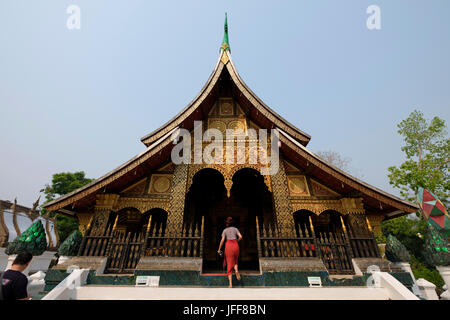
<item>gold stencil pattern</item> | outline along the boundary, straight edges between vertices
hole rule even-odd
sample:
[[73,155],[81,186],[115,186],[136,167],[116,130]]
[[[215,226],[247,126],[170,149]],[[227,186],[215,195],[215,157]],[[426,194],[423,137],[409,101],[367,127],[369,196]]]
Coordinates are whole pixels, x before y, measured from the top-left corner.
[[149,193],[170,193],[170,189],[171,185],[172,175],[166,174],[153,174],[151,178],[151,186],[149,190]]
[[298,176],[289,176],[287,177],[290,194],[292,196],[309,196],[310,194],[307,185],[306,181],[305,176],[301,175],[296,175]]

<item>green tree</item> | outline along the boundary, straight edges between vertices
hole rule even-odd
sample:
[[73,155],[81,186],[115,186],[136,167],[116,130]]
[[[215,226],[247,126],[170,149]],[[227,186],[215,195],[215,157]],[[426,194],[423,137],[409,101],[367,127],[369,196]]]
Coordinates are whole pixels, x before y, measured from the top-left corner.
[[46,184],[44,189],[40,190],[45,194],[46,202],[48,202],[60,196],[64,195],[73,191],[93,181],[93,179],[87,178],[85,176],[85,172],[80,171],[72,173],[71,172],[57,173],[52,175],[52,184]]
[[[435,116],[430,122],[426,120],[422,112],[414,110],[407,118],[398,124],[398,133],[403,137],[405,144],[401,149],[406,154],[406,161],[399,166],[388,167],[390,184],[399,189],[402,197],[409,201],[416,202],[418,188],[422,187],[434,192],[446,205],[448,201],[448,193],[450,186],[448,167],[450,155],[450,140],[447,136],[445,121]],[[428,233],[426,221],[421,217],[420,213],[416,213],[417,218],[412,218],[405,216],[382,222],[382,231],[384,235],[393,234],[411,253],[411,267],[416,277],[421,277],[433,282],[436,286],[441,287],[443,283],[438,271],[426,261],[424,253],[425,239]]]
[[450,188],[450,180],[448,167],[450,155],[450,140],[447,136],[446,126],[445,121],[435,116],[430,122],[426,120],[422,112],[414,110],[409,116],[398,125],[398,133],[404,137],[405,145],[400,149],[406,154],[406,161],[399,166],[392,166],[388,168],[389,172],[390,185],[400,189],[400,194],[406,199],[410,201],[414,201],[420,186],[429,190],[436,194],[444,203],[448,203],[448,192]]
[[[70,172],[57,173],[53,175],[51,184],[46,184],[44,189],[40,190],[45,194],[45,202],[50,202],[56,198],[71,192],[89,183],[94,180],[85,177],[85,172],[80,171],[72,173]],[[57,229],[61,244],[74,230],[78,229],[79,224],[76,219],[59,214],[56,215]],[[44,208],[41,213],[46,213]],[[54,214],[50,212],[50,216],[54,216]]]

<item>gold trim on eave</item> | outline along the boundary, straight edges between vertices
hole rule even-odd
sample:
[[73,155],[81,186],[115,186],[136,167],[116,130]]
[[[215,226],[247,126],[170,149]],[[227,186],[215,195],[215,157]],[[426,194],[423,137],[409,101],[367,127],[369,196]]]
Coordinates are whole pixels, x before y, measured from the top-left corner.
[[226,55],[226,51],[223,51],[221,58],[222,63],[225,65],[229,62],[229,58],[227,54]]

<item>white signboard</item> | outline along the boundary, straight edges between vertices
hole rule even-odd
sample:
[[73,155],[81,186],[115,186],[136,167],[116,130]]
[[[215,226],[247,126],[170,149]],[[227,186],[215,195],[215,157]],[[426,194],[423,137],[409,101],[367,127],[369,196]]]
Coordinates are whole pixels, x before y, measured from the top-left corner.
[[308,277],[308,280],[310,287],[322,287],[321,278],[319,277]]
[[159,286],[159,284],[160,276],[137,276],[136,279],[136,286]]

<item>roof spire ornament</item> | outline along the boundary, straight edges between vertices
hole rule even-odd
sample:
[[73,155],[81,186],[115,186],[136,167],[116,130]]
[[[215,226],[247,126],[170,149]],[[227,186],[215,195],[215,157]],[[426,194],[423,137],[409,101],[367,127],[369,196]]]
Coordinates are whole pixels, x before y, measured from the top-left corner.
[[226,51],[231,51],[230,49],[228,37],[228,30],[227,17],[227,13],[225,13],[224,33],[224,36],[223,41],[221,46],[221,50]]

